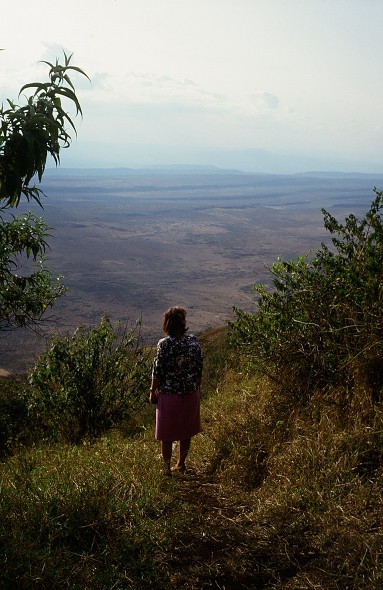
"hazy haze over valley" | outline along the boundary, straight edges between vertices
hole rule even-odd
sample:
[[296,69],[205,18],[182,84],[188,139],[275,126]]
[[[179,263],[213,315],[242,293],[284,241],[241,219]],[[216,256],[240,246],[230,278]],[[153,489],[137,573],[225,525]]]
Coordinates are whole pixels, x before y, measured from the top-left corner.
[[[307,252],[329,238],[323,227],[322,206],[341,220],[350,213],[364,214],[373,198],[373,186],[383,186],[383,176],[326,174],[281,176],[243,174],[211,169],[187,170],[102,170],[48,170],[42,186],[48,197],[44,202],[44,216],[52,229],[50,266],[57,275],[62,274],[69,291],[54,307],[44,330],[72,331],[78,325],[93,326],[105,312],[114,320],[127,321],[131,326],[142,315],[144,337],[154,343],[161,335],[161,317],[164,309],[173,304],[183,304],[189,311],[190,329],[195,332],[225,324],[233,316],[232,305],[251,310],[253,299],[250,287],[258,282],[270,282],[271,277],[265,266],[269,266],[279,257],[289,259]],[[2,343],[2,367],[23,370],[33,359],[33,355],[44,347],[44,340],[21,331],[6,336]]]

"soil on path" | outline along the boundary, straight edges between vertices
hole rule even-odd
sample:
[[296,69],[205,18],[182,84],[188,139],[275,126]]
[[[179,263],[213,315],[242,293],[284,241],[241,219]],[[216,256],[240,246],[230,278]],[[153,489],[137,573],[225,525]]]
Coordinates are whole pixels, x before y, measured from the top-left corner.
[[276,579],[270,558],[270,547],[262,527],[253,523],[251,499],[241,490],[222,485],[208,474],[187,469],[186,474],[173,476],[172,485],[176,486],[176,492],[181,501],[183,508],[188,514],[189,530],[175,530],[174,544],[166,557],[171,574],[172,587],[182,590],[202,590],[210,588],[225,590],[263,589],[274,587],[275,583],[296,573],[291,570],[283,572]]

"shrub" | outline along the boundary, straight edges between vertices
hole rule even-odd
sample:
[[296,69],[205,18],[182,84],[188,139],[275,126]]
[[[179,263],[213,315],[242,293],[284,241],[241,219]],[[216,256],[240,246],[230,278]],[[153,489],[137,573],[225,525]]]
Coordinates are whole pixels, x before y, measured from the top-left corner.
[[252,364],[267,372],[280,383],[297,392],[310,391],[336,383],[352,387],[359,376],[373,373],[374,384],[381,383],[383,372],[383,357],[381,346],[383,332],[382,311],[383,285],[383,223],[381,213],[383,202],[383,193],[375,191],[375,197],[365,217],[359,222],[353,214],[347,216],[344,226],[323,209],[324,226],[333,236],[331,249],[322,243],[321,248],[312,256],[301,257],[287,262],[280,259],[271,267],[274,290],[270,293],[264,285],[256,285],[254,289],[257,295],[257,313],[253,315],[236,308],[237,319],[231,326],[231,339]]
[[219,385],[228,370],[234,363],[232,356],[232,351],[229,345],[227,335],[227,327],[210,329],[198,335],[202,350],[204,362],[203,371],[203,377],[202,392],[204,397],[216,392]]
[[95,437],[126,419],[141,406],[146,397],[146,393],[149,386],[150,368],[147,351],[140,345],[139,323],[133,331],[113,327],[109,319],[104,317],[98,326],[88,330],[79,327],[73,335],[54,339],[49,349],[40,356],[30,374],[30,382],[36,391],[34,402],[36,415],[53,416],[55,427],[58,432],[66,431],[66,436],[77,441],[87,437]]
[[24,384],[14,379],[4,379],[0,379],[0,456],[4,456],[10,453],[15,444],[24,440],[28,427],[29,422],[27,397],[24,388]]

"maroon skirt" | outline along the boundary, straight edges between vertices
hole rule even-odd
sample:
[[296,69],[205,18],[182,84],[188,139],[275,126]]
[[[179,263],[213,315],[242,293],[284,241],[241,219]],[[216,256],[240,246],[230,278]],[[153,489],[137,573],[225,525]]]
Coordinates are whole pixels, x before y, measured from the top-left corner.
[[197,434],[201,431],[200,409],[200,392],[197,390],[192,393],[184,394],[158,394],[158,401],[156,411],[156,423],[155,436],[157,440],[168,441],[174,441],[187,439]]

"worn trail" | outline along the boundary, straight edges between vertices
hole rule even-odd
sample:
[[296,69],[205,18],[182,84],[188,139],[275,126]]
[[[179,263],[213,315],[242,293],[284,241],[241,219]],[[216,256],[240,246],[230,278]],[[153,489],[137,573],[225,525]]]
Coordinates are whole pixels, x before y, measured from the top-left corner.
[[172,580],[174,587],[180,590],[199,590],[210,588],[225,590],[243,590],[253,588],[269,588],[272,576],[264,566],[266,548],[259,534],[259,527],[255,527],[251,515],[251,502],[241,492],[226,488],[206,473],[188,470],[185,474],[173,478],[173,484],[186,512],[191,516],[191,524],[187,532],[175,531],[175,543],[171,550],[172,571]]

